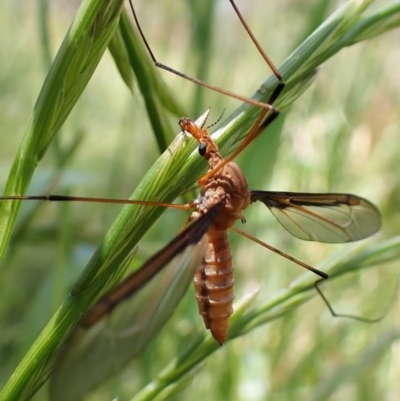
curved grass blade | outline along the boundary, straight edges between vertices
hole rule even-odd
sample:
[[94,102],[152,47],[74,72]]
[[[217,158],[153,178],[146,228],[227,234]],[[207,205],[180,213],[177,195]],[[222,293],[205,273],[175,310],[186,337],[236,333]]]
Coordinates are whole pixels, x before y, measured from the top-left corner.
[[140,40],[133,30],[130,22],[125,12],[122,14],[119,26],[119,31],[126,49],[130,64],[137,79],[137,82],[145,104],[147,113],[157,142],[160,153],[164,152],[167,148],[173,136],[174,131],[162,111],[162,107],[167,108],[176,115],[181,115],[183,109],[169,92],[166,86],[158,75],[155,74],[154,67],[146,53]]
[[[112,0],[105,2],[101,0],[86,0],[82,4],[65,38],[49,72],[38,98],[11,170],[4,193],[8,195],[21,195],[26,192],[37,164],[41,160],[54,137],[68,116],[92,75],[117,27],[123,0]],[[20,202],[0,202],[0,258],[3,253],[10,237],[20,206]]]

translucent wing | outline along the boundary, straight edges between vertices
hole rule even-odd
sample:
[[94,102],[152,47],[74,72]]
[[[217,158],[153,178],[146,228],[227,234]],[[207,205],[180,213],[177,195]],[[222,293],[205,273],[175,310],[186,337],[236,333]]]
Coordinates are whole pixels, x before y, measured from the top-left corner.
[[[78,399],[118,371],[147,345],[169,319],[180,300],[185,293],[204,254],[206,232],[218,208],[214,208],[182,232],[165,247],[144,264],[141,269],[129,276],[115,289],[101,299],[89,312],[83,322],[72,335],[58,356],[50,384],[51,401],[70,401]],[[163,268],[167,268],[142,288],[150,279]]]
[[355,195],[345,194],[294,193],[289,192],[250,191],[251,202],[262,201],[270,210],[287,231],[299,238],[305,240],[332,243],[340,243],[363,239],[377,232],[381,225],[381,218],[378,209],[368,201]]
[[132,295],[160,271],[169,262],[177,255],[186,249],[188,246],[195,245],[200,241],[208,229],[219,209],[219,203],[202,216],[177,236],[167,245],[150,259],[138,270],[130,275],[115,288],[111,291],[103,296],[87,313],[82,321],[82,325],[90,327],[103,317],[109,313],[121,302]]

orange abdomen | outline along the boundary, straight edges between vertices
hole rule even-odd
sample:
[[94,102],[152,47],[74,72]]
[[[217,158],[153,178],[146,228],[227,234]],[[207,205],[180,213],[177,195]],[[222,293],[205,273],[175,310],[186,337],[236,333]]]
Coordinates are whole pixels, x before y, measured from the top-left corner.
[[233,288],[234,282],[232,260],[226,231],[218,231],[211,229],[208,232],[208,243],[206,252],[202,263],[195,274],[194,281],[196,296],[199,308],[199,312],[203,318],[207,329],[209,329],[217,342],[222,345],[227,338],[229,326],[229,319],[233,312],[232,304],[234,299]]

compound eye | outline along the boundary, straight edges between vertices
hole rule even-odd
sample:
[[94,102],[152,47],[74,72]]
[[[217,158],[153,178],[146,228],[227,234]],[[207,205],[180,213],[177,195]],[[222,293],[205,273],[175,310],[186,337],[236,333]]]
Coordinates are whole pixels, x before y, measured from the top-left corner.
[[205,142],[201,142],[198,147],[198,151],[201,156],[204,156],[206,152],[207,147],[207,143]]

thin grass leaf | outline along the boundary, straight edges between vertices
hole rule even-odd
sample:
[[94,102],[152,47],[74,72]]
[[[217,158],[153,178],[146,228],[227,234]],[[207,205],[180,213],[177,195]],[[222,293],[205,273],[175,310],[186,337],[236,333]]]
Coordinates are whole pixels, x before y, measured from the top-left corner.
[[127,86],[132,93],[134,89],[134,76],[129,61],[129,57],[119,28],[115,33],[110,42],[108,47],[121,76],[124,82]]
[[[153,112],[150,107],[152,100],[156,105],[158,101],[171,113],[177,117],[185,116],[184,108],[162,79],[158,70],[150,58],[147,51],[143,45],[141,37],[132,25],[133,23],[124,10],[119,26],[119,29],[131,60],[131,66],[137,78],[139,87],[143,97],[149,104],[145,106],[150,118]],[[147,100],[148,96],[150,100]]]
[[152,126],[154,135],[156,139],[160,153],[164,152],[173,137],[173,130],[163,111],[163,106],[174,113],[182,115],[181,113],[183,109],[174,98],[158,76],[154,74],[154,66],[147,54],[141,42],[141,38],[134,32],[126,13],[123,13],[121,19],[119,28],[125,45],[132,68],[137,79],[139,89],[143,97],[150,122]]
[[[123,2],[122,0],[105,1],[99,0],[86,0],[82,4],[75,19],[68,32],[50,70],[36,103],[33,112],[10,173],[4,193],[6,195],[20,195],[26,192],[37,164],[41,160],[54,137],[59,130],[86,86],[116,29]],[[20,202],[2,202],[0,206],[0,256],[2,255],[10,237],[20,206]]]

